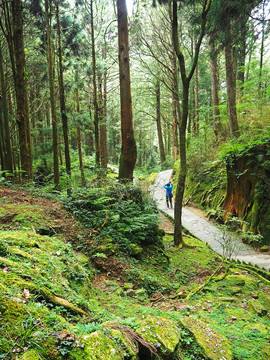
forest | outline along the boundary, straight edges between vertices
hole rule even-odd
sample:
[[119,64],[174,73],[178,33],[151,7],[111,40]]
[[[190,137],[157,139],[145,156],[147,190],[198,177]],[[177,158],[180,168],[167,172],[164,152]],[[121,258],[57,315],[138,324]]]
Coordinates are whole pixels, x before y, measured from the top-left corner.
[[[35,360],[39,359],[134,360],[249,360],[270,358],[269,331],[270,295],[270,145],[270,3],[265,0],[79,0],[1,0],[0,5],[0,346],[0,359]],[[183,225],[184,209],[190,209],[220,230],[220,254]],[[164,182],[160,175],[170,170],[173,184],[173,209],[166,210]],[[247,251],[268,266],[237,260],[235,241],[247,247]],[[153,188],[161,191],[154,197]]]

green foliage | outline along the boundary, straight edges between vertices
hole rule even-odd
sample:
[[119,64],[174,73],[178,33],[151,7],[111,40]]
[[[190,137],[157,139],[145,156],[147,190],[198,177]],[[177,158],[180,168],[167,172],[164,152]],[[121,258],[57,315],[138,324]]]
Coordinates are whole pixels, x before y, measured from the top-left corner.
[[[260,166],[264,158],[263,154],[259,154],[260,148],[268,157],[270,154],[269,150],[270,142],[270,138],[263,136],[259,138],[255,139],[248,139],[246,135],[244,135],[238,139],[233,139],[229,142],[225,144],[221,150],[220,155],[220,159],[225,161],[226,163],[231,162],[236,158],[248,157],[251,164]],[[267,162],[266,165],[267,167]]]
[[99,323],[95,322],[90,322],[92,323],[87,323],[85,324],[81,323],[77,323],[75,327],[72,330],[76,333],[74,334],[80,335],[84,335],[89,334],[95,331],[103,329]]
[[97,188],[95,189],[91,188],[86,191],[82,192],[73,193],[71,198],[68,198],[64,203],[64,207],[75,215],[83,224],[96,230],[98,235],[97,238],[101,241],[108,238],[118,245],[119,249],[130,254],[134,253],[134,245],[144,246],[154,244],[158,246],[162,246],[161,234],[158,228],[158,215],[157,210],[153,202],[137,187],[133,185],[120,185],[106,189]]
[[183,358],[186,360],[206,360],[206,358],[201,354],[201,350],[197,343],[192,334],[189,330],[185,328],[181,328],[180,332],[181,340],[181,355],[185,357]]

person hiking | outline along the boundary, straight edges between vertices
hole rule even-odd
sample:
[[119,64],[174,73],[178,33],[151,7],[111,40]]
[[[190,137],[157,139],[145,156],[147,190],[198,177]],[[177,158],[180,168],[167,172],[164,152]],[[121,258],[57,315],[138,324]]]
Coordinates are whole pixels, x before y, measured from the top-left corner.
[[173,196],[172,191],[173,185],[171,181],[168,182],[170,183],[165,184],[164,187],[166,191],[166,203],[168,208],[171,207],[172,209],[172,198]]

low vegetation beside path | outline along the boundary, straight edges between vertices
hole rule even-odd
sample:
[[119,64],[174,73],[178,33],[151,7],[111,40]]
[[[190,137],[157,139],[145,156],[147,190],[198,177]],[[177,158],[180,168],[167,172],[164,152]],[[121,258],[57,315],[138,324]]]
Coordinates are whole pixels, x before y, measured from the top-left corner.
[[[197,154],[197,148],[190,150],[189,167],[185,195],[185,205],[193,204],[206,212],[209,218],[214,218],[219,222],[224,223],[242,238],[243,242],[249,244],[262,252],[270,252],[270,210],[269,206],[270,188],[269,184],[270,168],[269,138],[263,138],[256,141],[233,143],[225,145],[219,155],[205,153],[198,161]],[[175,169],[176,173],[180,164],[176,163]]]
[[79,192],[59,201],[39,198],[21,190],[0,187],[0,319],[0,359],[22,359],[26,360],[45,359],[126,360],[130,359],[239,360],[270,359],[269,329],[270,325],[269,312],[270,274],[265,271],[243,264],[225,262],[205,244],[187,235],[185,239],[186,247],[177,251],[173,245],[172,226],[168,220],[157,212],[155,206],[138,187],[118,186]]

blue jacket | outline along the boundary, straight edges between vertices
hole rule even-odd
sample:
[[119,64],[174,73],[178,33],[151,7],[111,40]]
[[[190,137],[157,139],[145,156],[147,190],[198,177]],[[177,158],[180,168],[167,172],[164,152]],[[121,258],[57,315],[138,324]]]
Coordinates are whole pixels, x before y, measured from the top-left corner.
[[172,184],[169,186],[168,187],[166,183],[164,186],[164,187],[166,190],[166,196],[170,197],[172,194],[172,192],[173,184]]

